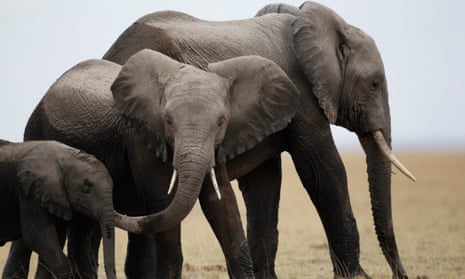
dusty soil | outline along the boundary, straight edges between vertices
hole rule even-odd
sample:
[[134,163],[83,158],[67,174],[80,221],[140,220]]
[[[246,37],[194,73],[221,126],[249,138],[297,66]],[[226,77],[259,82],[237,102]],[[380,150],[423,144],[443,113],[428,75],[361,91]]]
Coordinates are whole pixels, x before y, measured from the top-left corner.
[[[400,174],[393,175],[393,211],[395,231],[403,263],[411,278],[465,278],[465,153],[455,154],[449,152],[448,154],[432,153],[398,154],[399,159],[416,175],[417,182],[413,183]],[[277,272],[280,278],[332,278],[332,271],[325,237],[321,224],[309,199],[298,179],[288,156],[284,155],[284,174],[280,208],[280,239],[277,260]],[[361,251],[361,263],[366,272],[375,278],[391,278],[390,271],[379,247],[375,236],[371,214],[364,159],[363,154],[342,154],[347,169],[352,205],[360,233]],[[187,217],[183,224],[184,278],[227,278],[223,255],[211,230],[197,205],[193,213]],[[120,277],[124,277],[123,272],[124,254],[126,239],[125,233],[119,231],[117,235],[117,270]],[[8,250],[8,245],[0,249],[0,265],[2,267]],[[242,199],[238,191],[239,206],[243,209]]]

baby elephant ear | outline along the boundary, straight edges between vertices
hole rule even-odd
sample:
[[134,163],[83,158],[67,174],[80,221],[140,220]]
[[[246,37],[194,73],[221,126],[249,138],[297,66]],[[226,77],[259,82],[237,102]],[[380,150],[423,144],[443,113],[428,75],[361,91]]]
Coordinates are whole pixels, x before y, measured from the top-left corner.
[[230,159],[252,148],[269,135],[285,128],[297,111],[300,99],[300,93],[293,83],[279,66],[270,60],[257,56],[243,56],[208,65],[209,70],[231,80],[230,101],[231,110],[229,124],[218,154],[218,161]]
[[63,181],[64,178],[58,161],[57,154],[62,154],[63,151],[56,148],[55,144],[45,143],[35,147],[23,155],[17,162],[17,176],[20,183],[21,190],[25,193],[27,197],[38,202],[52,214],[57,216],[65,220],[70,220],[72,216],[72,210],[65,191]]
[[161,157],[166,160],[166,151],[164,127],[164,119],[161,104],[166,81],[176,72],[181,68],[182,64],[162,54],[152,50],[146,49],[132,55],[123,66],[119,74],[112,85],[111,90],[115,101],[115,105],[119,110],[130,122],[138,131],[145,141],[155,149],[157,156]]

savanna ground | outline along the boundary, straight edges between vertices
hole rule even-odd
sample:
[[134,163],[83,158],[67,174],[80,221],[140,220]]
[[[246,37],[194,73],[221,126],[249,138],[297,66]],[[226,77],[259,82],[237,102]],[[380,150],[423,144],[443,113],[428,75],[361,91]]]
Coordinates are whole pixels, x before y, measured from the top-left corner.
[[[398,154],[398,158],[412,171],[417,178],[417,182],[413,183],[400,174],[393,175],[393,211],[395,231],[403,263],[411,278],[465,278],[465,153],[456,154],[450,152],[446,154],[435,153],[431,154]],[[303,189],[288,156],[284,155],[283,165],[284,171],[281,197],[279,230],[280,235],[276,269],[280,278],[332,278],[332,273],[327,244],[321,224],[312,204]],[[377,242],[371,214],[364,159],[363,154],[342,154],[347,169],[352,205],[360,233],[361,253],[361,263],[365,270],[374,278],[391,278],[391,274]],[[223,255],[215,238],[197,204],[194,210],[183,223],[184,278],[227,278]],[[125,232],[117,231],[117,270],[119,277],[123,277],[124,252],[126,240]],[[0,266],[3,266],[8,250],[8,245],[0,249]],[[240,192],[237,193],[240,209],[244,209]],[[103,267],[99,277],[104,278]]]

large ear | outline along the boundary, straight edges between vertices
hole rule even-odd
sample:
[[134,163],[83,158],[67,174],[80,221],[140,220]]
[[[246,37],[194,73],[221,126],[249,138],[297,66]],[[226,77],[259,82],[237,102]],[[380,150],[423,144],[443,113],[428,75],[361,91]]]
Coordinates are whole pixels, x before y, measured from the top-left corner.
[[64,177],[60,165],[60,160],[59,156],[64,155],[62,150],[56,150],[54,146],[46,143],[37,146],[23,155],[17,162],[17,176],[21,187],[28,198],[38,201],[42,207],[46,208],[50,213],[59,217],[65,220],[70,220],[72,216],[72,210],[66,194],[63,181]]
[[231,80],[230,97],[230,104],[231,110],[229,122],[224,139],[220,146],[217,157],[220,162],[229,159],[253,147],[267,136],[285,128],[297,111],[300,100],[300,93],[293,83],[279,66],[270,60],[257,56],[243,56],[208,65],[208,70]]
[[301,13],[296,18],[293,24],[294,34],[294,46],[296,54],[303,70],[313,87],[313,92],[330,123],[335,123],[337,118],[340,93],[344,68],[344,62],[346,58],[347,46],[346,37],[350,27],[344,20],[333,11],[326,7],[314,2],[309,2],[304,3],[301,7]]
[[111,87],[116,106],[137,130],[144,140],[150,147],[154,148],[157,156],[167,159],[167,152],[165,138],[164,120],[161,105],[164,89],[164,85],[170,77],[182,67],[182,64],[162,54],[152,50],[145,49],[131,56],[124,65]]
[[256,17],[262,16],[263,15],[273,13],[283,13],[290,14],[296,16],[300,13],[300,9],[296,7],[288,4],[282,3],[273,3],[265,6],[261,9],[259,10],[255,16]]

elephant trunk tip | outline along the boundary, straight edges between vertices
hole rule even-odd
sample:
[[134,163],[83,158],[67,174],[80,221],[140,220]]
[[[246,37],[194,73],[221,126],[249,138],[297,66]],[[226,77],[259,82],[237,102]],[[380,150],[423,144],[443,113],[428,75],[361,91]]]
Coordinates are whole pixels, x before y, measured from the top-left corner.
[[142,219],[141,217],[132,217],[115,212],[115,223],[116,227],[117,227],[132,233],[140,234],[144,233],[143,226],[141,223]]

